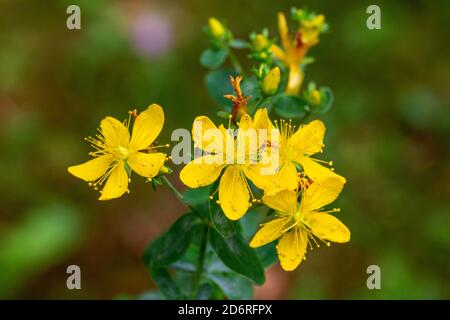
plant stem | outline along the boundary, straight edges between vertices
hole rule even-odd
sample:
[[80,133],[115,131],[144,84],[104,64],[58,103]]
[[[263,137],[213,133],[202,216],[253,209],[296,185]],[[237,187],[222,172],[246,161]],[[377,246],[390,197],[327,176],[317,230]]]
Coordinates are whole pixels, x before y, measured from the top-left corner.
[[209,229],[208,225],[205,225],[203,231],[201,242],[200,249],[196,271],[193,277],[192,292],[192,297],[194,300],[197,295],[200,282],[202,274],[204,270],[204,265],[206,253],[207,244],[208,240],[208,233]]
[[171,190],[178,200],[182,203],[195,214],[205,223],[204,218],[197,210],[188,204],[186,202],[183,196],[175,187],[165,175],[162,175],[160,176],[163,183]]
[[246,76],[245,75],[243,69],[243,68],[237,57],[231,48],[228,51],[228,53],[230,61],[238,75]]

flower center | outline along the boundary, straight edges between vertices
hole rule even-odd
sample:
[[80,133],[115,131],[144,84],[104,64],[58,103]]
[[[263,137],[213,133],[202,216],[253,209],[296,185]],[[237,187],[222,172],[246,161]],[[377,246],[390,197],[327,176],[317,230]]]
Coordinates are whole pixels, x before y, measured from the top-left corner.
[[303,213],[302,212],[299,207],[299,209],[295,212],[294,216],[294,220],[296,224],[303,223],[304,217]]
[[127,148],[120,146],[117,149],[117,153],[120,159],[122,160],[126,160],[128,158],[129,154],[129,152]]

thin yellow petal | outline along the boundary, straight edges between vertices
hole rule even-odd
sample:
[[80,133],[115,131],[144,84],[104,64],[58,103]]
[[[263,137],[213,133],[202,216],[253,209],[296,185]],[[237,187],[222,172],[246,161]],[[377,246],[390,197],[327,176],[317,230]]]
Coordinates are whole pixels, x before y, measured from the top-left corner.
[[263,203],[276,211],[289,214],[295,214],[297,207],[297,193],[293,191],[289,190],[283,190],[273,195],[265,195],[262,199]]
[[271,138],[271,131],[274,127],[268,115],[268,112],[266,108],[262,108],[257,110],[253,118],[253,127],[256,131],[258,139],[258,149],[261,150],[261,148],[267,145]]
[[247,130],[253,127],[253,123],[252,118],[246,113],[242,115],[239,121],[239,129],[243,130]]
[[306,175],[314,181],[318,180],[322,180],[331,177],[337,178],[341,179],[343,183],[347,182],[345,178],[337,174],[329,168],[322,165],[314,160],[310,158],[304,157],[300,157],[297,162],[301,164]]
[[301,207],[303,212],[309,212],[314,210],[319,209],[327,205],[336,200],[343,188],[344,183],[341,179],[334,177],[328,178],[322,180],[318,180],[312,183],[304,192],[302,196]]
[[285,49],[289,48],[290,46],[289,39],[288,28],[286,19],[285,15],[281,12],[279,12],[278,15],[278,26],[280,38],[282,44]]
[[270,48],[270,50],[275,57],[281,61],[283,61],[284,62],[286,58],[285,51],[275,44],[272,44]]
[[300,156],[308,156],[322,151],[323,147],[323,142],[326,128],[324,123],[319,120],[314,120],[308,124],[300,127],[293,135],[289,138],[288,143],[292,148],[295,148],[300,151]]
[[243,114],[240,119],[239,123],[239,127],[236,140],[236,159],[237,163],[242,164],[246,163],[247,164],[252,162],[250,161],[256,162],[257,158],[256,155],[259,147],[258,144],[258,138],[257,131],[253,129],[253,122],[251,118],[248,114]]
[[98,179],[105,174],[111,165],[113,161],[111,155],[104,155],[95,158],[86,162],[82,164],[69,167],[68,170],[72,175],[85,181],[94,181]]
[[144,177],[151,178],[158,174],[165,161],[166,157],[165,153],[147,153],[137,152],[130,155],[128,159],[128,163],[133,171],[140,175]]
[[285,230],[289,223],[289,219],[283,218],[277,218],[270,221],[262,225],[262,226],[257,232],[252,239],[249,245],[254,248],[258,247],[263,246],[275,240],[281,236],[283,231]]
[[144,111],[139,114],[135,120],[133,127],[132,135],[130,143],[135,150],[142,150],[150,146],[154,141],[157,137],[161,131],[164,123],[164,114],[163,110],[160,106],[156,104],[152,104]]
[[300,67],[297,61],[292,62],[289,65],[289,70],[288,81],[286,89],[286,93],[295,95],[299,93],[301,86],[303,82],[304,76],[303,72]]
[[193,160],[182,169],[180,173],[180,180],[187,186],[191,188],[196,188],[208,185],[214,182],[219,176],[222,170],[225,166],[222,161],[217,160],[217,156],[212,155],[208,155]]
[[227,167],[220,181],[219,188],[219,199],[220,205],[226,216],[231,220],[236,220],[242,217],[247,211],[250,205],[250,195],[243,174],[240,170],[239,166],[232,165]]
[[258,129],[256,130],[262,129],[270,130],[273,126],[269,117],[268,114],[267,108],[262,108],[257,110],[253,118],[253,128]]
[[305,221],[311,229],[315,235],[322,239],[327,240],[338,243],[344,243],[350,241],[350,232],[348,228],[338,219],[330,214],[322,213],[314,213],[309,214],[305,216]]
[[129,145],[130,137],[128,129],[124,125],[123,123],[116,119],[108,116],[101,121],[100,128],[102,134],[105,139],[105,145],[112,147],[117,147],[119,146],[126,147]]
[[128,186],[128,175],[125,169],[125,165],[123,161],[117,163],[114,169],[113,169],[106,182],[99,198],[99,200],[108,200],[122,196],[127,190]]
[[293,230],[283,235],[279,241],[277,246],[277,250],[281,266],[285,271],[292,271],[297,268],[303,259],[306,253],[307,243],[307,235],[303,232],[298,229],[299,228],[294,228]]

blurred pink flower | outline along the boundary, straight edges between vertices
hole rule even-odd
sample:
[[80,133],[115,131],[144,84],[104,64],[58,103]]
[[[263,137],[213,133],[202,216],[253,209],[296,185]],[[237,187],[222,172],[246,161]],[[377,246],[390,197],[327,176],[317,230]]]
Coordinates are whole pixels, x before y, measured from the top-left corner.
[[138,15],[134,20],[131,26],[131,38],[132,44],[137,53],[146,57],[157,57],[167,52],[172,45],[173,39],[172,26],[167,16],[165,16],[158,12],[146,12]]

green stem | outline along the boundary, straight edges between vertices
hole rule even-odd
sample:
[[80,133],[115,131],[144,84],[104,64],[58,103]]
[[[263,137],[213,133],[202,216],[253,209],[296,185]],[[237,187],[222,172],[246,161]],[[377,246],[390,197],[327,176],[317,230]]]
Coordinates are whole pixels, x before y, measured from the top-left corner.
[[193,277],[192,293],[192,297],[194,300],[197,295],[198,291],[198,290],[200,283],[201,277],[204,270],[204,265],[206,253],[207,244],[208,240],[208,233],[209,229],[208,225],[205,225],[204,228],[201,241],[200,249],[196,271]]
[[228,54],[230,61],[238,75],[240,75],[245,76],[243,68],[237,57],[231,48],[229,48],[228,53]]
[[160,176],[162,181],[173,193],[181,203],[182,203],[195,214],[205,223],[204,218],[195,208],[188,204],[186,202],[183,195],[180,193],[165,175],[162,175]]

